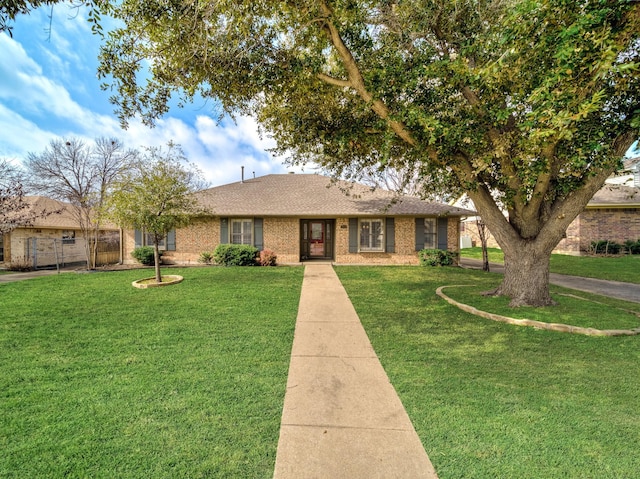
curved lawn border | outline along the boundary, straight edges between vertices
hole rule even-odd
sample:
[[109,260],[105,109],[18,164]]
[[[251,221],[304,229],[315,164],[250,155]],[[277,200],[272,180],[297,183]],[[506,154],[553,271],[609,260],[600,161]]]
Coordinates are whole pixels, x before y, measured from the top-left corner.
[[[172,279],[159,283],[155,282],[155,277],[146,278],[138,280],[132,282],[132,286],[140,289],[144,289],[148,288],[168,286],[179,283],[183,281],[183,277],[178,275],[162,275],[162,278]],[[154,282],[149,282],[150,280],[154,280]]]
[[456,301],[444,294],[443,289],[449,287],[454,287],[471,286],[469,285],[449,285],[436,288],[436,294],[451,304],[464,311],[484,318],[519,326],[526,326],[553,331],[562,332],[592,336],[630,336],[640,334],[640,327],[630,330],[625,329],[615,330],[603,330],[592,328],[587,328],[558,323],[548,323],[535,320],[523,319],[517,319],[499,315],[479,310],[473,307]]

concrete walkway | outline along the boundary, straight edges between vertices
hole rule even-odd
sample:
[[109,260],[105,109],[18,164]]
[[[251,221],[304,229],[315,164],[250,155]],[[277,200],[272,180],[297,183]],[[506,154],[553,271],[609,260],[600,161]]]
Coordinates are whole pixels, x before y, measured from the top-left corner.
[[347,478],[351,479],[396,478],[438,478],[405,410],[378,359],[347,295],[331,265],[327,264],[307,264],[305,269],[281,424],[274,479]]
[[40,270],[25,272],[18,272],[14,273],[0,274],[0,283],[6,283],[26,280],[46,276],[54,275],[65,272],[69,272],[72,271],[67,269],[59,271],[55,270]]

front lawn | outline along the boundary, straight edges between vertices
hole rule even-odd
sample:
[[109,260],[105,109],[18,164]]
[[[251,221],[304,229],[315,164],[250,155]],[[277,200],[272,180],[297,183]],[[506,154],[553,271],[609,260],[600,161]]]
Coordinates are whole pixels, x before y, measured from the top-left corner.
[[415,268],[338,267],[337,271],[366,329],[374,348],[408,412],[441,479],[466,478],[516,478],[523,479],[586,478],[636,478],[640,463],[637,446],[640,442],[640,382],[640,336],[604,338],[545,331],[493,322],[460,311],[435,295],[436,287],[447,284],[482,283],[487,276],[479,272],[447,268]]
[[213,477],[218,478],[272,478],[303,268],[197,268],[170,270],[186,278],[178,285],[143,290],[132,288],[131,281],[142,278],[140,271],[58,275],[0,286],[0,478],[72,477],[135,478]]
[[[550,272],[554,273],[633,283],[640,284],[640,255],[600,256],[575,256],[559,254],[551,254]],[[465,258],[482,259],[481,247],[473,247],[460,250],[461,257]],[[503,263],[504,257],[501,250],[497,248],[488,248],[490,262]]]

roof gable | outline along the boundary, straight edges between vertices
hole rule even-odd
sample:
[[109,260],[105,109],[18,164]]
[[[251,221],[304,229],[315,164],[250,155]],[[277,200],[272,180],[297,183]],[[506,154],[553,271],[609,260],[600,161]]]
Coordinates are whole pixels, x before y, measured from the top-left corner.
[[361,184],[334,180],[325,176],[314,174],[274,174],[212,188],[196,193],[201,205],[212,214],[219,216],[290,216],[309,217],[332,216],[392,216],[396,215],[417,216],[466,216],[476,212],[444,204],[425,201],[415,197],[404,196],[382,189],[373,190],[369,187]]
[[623,185],[605,184],[592,198],[587,205],[587,208],[606,207],[640,207],[640,188],[632,187]]
[[[73,205],[46,197],[40,196],[25,196],[24,201],[28,206],[30,212],[37,215],[34,221],[26,228],[44,228],[53,229],[76,230],[80,229],[77,219],[73,212]],[[116,230],[116,226],[107,221],[102,223],[101,229],[106,230]]]

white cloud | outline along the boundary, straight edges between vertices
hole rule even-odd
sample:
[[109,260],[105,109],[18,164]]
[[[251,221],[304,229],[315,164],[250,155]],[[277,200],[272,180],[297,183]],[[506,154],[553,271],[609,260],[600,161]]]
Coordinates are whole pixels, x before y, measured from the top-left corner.
[[240,181],[240,166],[245,166],[245,178],[275,173],[284,173],[291,169],[284,166],[281,158],[275,158],[265,150],[276,146],[272,139],[259,137],[257,124],[252,117],[238,117],[235,123],[227,119],[219,124],[210,116],[195,113],[191,118],[187,109],[181,112],[181,119],[169,116],[157,121],[155,128],[146,127],[139,119],[130,120],[128,130],[122,130],[115,115],[98,114],[94,100],[82,100],[77,97],[96,77],[88,78],[86,65],[76,65],[87,52],[79,52],[85,45],[79,46],[77,55],[73,52],[59,52],[60,48],[71,50],[80,41],[72,37],[84,38],[86,25],[74,25],[83,21],[77,19],[72,22],[64,22],[65,28],[57,27],[52,37],[54,48],[45,48],[40,45],[26,49],[16,38],[12,39],[7,34],[0,34],[0,156],[24,159],[28,152],[40,152],[47,148],[51,140],[66,137],[76,137],[88,142],[102,136],[119,138],[129,147],[139,149],[145,146],[166,146],[168,140],[180,144],[188,158],[202,169],[207,180],[214,185]]
[[41,149],[41,145],[45,145],[58,136],[54,134],[43,130],[34,123],[25,119],[15,112],[6,108],[0,103],[0,130],[2,133],[0,139],[0,157],[18,158],[22,159],[30,152],[37,152]]
[[279,158],[275,158],[264,150],[274,146],[273,140],[259,138],[256,121],[249,117],[241,117],[235,124],[231,122],[219,124],[209,116],[199,115],[192,126],[183,121],[172,117],[157,121],[155,128],[150,129],[137,120],[132,120],[127,130],[123,131],[120,137],[131,147],[138,148],[145,146],[165,146],[170,140],[180,145],[188,159],[200,167],[208,181],[215,185],[224,184],[239,181],[241,177],[241,166],[245,166],[245,178],[275,173],[284,173],[288,170]]

